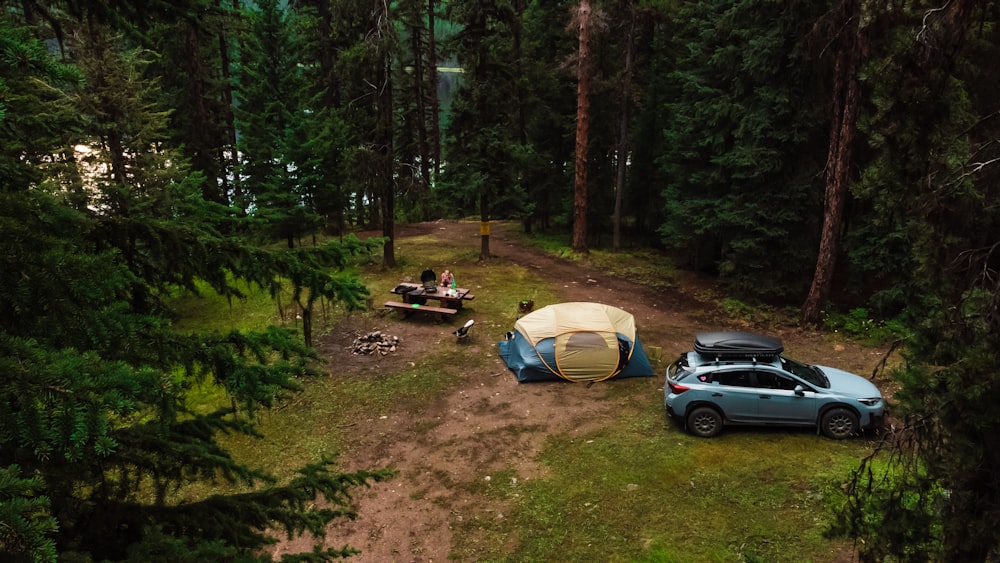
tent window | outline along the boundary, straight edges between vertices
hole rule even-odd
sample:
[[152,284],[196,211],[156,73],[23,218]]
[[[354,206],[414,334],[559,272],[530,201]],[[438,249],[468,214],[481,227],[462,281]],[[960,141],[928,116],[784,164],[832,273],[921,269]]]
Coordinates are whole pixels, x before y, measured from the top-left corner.
[[630,354],[630,343],[619,336],[618,341],[619,359],[616,373],[621,372],[627,364]]
[[607,349],[608,345],[605,339],[599,334],[592,332],[577,332],[570,336],[566,343],[566,350]]

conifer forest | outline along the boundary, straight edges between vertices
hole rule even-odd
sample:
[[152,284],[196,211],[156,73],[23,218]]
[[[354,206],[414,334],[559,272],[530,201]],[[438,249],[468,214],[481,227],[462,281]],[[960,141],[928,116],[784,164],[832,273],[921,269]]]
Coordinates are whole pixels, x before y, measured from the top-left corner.
[[[369,293],[350,266],[364,254],[393,266],[395,225],[445,218],[517,221],[526,233],[565,233],[575,253],[643,247],[670,254],[680,268],[707,274],[740,300],[796,308],[802,326],[818,326],[831,311],[860,310],[895,327],[904,366],[898,372],[898,433],[857,471],[839,526],[865,561],[996,561],[1000,554],[1000,302],[1000,2],[987,0],[0,0],[0,559],[18,561],[255,561],[276,534],[321,533],[328,522],[348,515],[347,491],[388,477],[380,470],[340,473],[329,459],[316,459],[288,482],[236,462],[217,439],[223,433],[254,433],[254,414],[300,388],[314,368],[310,319],[320,299],[361,310]],[[196,335],[176,329],[168,301],[179,292],[208,292],[239,299],[249,287],[289,292],[303,329]],[[248,492],[181,504],[166,501],[181,486],[215,478],[245,485]],[[222,387],[228,405],[213,412],[192,411],[185,398],[195,385]],[[350,555],[345,549],[318,548],[285,560],[324,561]],[[489,235],[481,237],[480,259],[490,258]],[[380,230],[382,238],[358,239],[360,230]]]

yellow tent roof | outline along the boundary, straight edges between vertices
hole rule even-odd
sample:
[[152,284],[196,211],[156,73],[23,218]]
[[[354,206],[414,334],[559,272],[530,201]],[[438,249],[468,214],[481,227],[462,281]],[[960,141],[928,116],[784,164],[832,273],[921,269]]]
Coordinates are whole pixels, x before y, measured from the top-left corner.
[[591,302],[569,302],[550,305],[537,310],[516,321],[515,326],[535,346],[540,340],[571,332],[585,331],[621,333],[634,341],[636,329],[634,318],[632,314],[612,306]]
[[550,365],[549,369],[567,379],[578,381],[595,381],[615,376],[624,364],[625,359],[620,357],[617,334],[621,334],[634,342],[636,329],[633,315],[615,307],[593,302],[572,302],[550,305],[535,311],[516,321],[515,327],[535,348],[543,339],[554,338],[555,366]]

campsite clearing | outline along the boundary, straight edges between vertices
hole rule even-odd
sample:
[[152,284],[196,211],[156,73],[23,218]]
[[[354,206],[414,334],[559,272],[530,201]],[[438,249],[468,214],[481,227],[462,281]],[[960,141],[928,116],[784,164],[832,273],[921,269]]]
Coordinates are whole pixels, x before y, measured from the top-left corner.
[[[292,408],[268,417],[261,429],[267,434],[286,423],[290,429],[278,437],[284,464],[297,457],[312,462],[321,452],[339,452],[344,470],[396,467],[397,478],[356,492],[357,519],[331,526],[326,541],[332,546],[349,545],[363,551],[354,562],[587,559],[586,554],[606,560],[738,560],[747,554],[769,561],[850,561],[850,543],[823,539],[824,498],[869,446],[858,439],[833,444],[805,431],[737,431],[709,442],[692,439],[664,417],[662,405],[663,369],[703,330],[749,328],[745,320],[727,317],[716,305],[712,286],[704,280],[686,277],[668,291],[629,282],[623,271],[606,271],[587,263],[559,258],[522,245],[516,224],[492,224],[491,249],[495,258],[487,263],[477,262],[479,223],[469,221],[407,225],[397,229],[397,258],[405,261],[397,271],[383,272],[375,265],[369,273],[373,293],[406,281],[408,264],[440,264],[453,270],[479,298],[464,308],[461,320],[475,319],[477,325],[468,342],[458,346],[452,333],[461,322],[402,321],[382,310],[344,317],[321,341],[318,352],[329,361],[330,378],[307,390]],[[646,349],[662,349],[662,359],[650,357],[659,375],[593,383],[519,383],[497,355],[497,345],[521,315],[520,302],[531,299],[536,309],[558,302],[601,302],[632,313]],[[885,351],[786,326],[768,326],[796,356],[868,374]],[[397,352],[384,356],[353,356],[345,351],[356,336],[374,330],[400,337]],[[307,538],[278,543],[271,553],[282,554],[311,548]],[[697,527],[678,536],[670,531],[680,521]],[[418,254],[425,247],[440,252],[430,257]],[[737,481],[743,477],[759,484],[749,488]],[[338,404],[336,396],[347,393],[351,396]]]

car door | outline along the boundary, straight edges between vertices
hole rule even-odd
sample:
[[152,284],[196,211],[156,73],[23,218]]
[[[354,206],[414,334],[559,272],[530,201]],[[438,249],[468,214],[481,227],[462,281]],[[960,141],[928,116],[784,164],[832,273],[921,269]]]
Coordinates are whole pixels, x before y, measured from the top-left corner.
[[734,369],[732,370],[724,370],[713,373],[710,389],[710,400],[722,409],[727,419],[737,422],[750,422],[757,418],[758,390],[755,386],[752,370],[744,369]]
[[[755,372],[758,398],[757,415],[761,422],[769,423],[800,424],[806,425],[816,423],[817,403],[814,390],[779,370],[757,369]],[[801,393],[796,393],[795,388],[800,385],[805,389]]]

